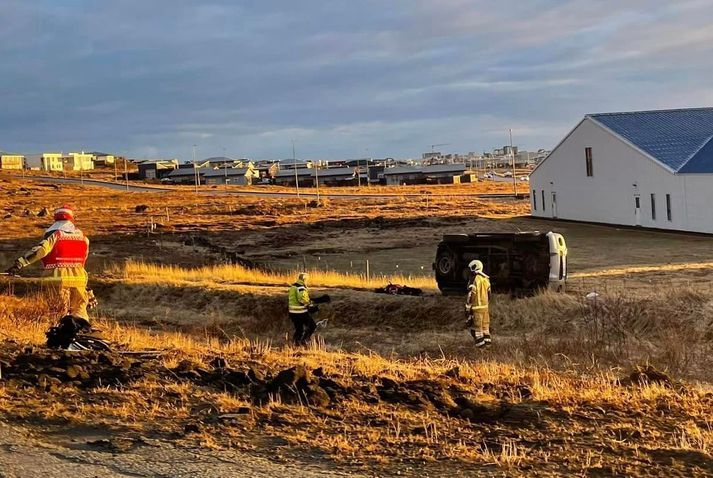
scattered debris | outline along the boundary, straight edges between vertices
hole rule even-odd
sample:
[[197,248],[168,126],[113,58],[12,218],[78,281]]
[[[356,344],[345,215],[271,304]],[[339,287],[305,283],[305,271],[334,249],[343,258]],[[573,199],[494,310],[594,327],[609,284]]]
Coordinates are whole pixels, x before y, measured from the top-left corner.
[[148,212],[150,208],[149,207],[148,205],[137,205],[135,208],[135,213],[143,213]]
[[638,386],[645,386],[655,384],[661,385],[665,387],[672,387],[676,385],[667,374],[656,369],[650,365],[646,365],[644,366],[637,366],[634,371],[627,376],[618,380],[619,385],[627,387]]
[[376,288],[373,292],[393,295],[422,296],[422,290],[418,288],[415,288],[404,285],[390,283],[386,286],[381,288]]

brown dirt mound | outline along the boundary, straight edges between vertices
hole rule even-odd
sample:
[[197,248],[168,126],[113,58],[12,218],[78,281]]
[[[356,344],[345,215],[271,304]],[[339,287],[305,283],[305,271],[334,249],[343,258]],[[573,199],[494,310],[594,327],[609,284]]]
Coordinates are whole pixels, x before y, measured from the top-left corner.
[[101,351],[72,351],[43,349],[28,347],[18,353],[9,361],[0,362],[3,379],[17,386],[41,387],[49,391],[64,384],[68,384],[83,388],[102,386],[120,386],[156,372],[156,362],[152,360],[139,360],[123,356],[117,353]]

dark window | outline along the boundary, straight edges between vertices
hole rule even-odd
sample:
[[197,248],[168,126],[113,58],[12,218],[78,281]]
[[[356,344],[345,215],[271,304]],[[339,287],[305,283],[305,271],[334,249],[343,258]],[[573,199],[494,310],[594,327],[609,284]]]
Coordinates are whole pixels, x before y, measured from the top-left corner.
[[545,191],[543,190],[541,191],[542,199],[542,210],[545,211],[546,209],[545,195]]
[[652,193],[650,196],[651,198],[651,216],[653,221],[657,220],[656,219],[656,209],[655,194]]
[[532,192],[533,202],[533,210],[537,210],[537,199],[536,192],[533,188]]
[[593,176],[593,166],[592,153],[592,149],[591,147],[587,147],[585,148],[586,170],[586,174],[589,178]]
[[671,200],[671,196],[670,194],[666,194],[666,201],[667,219],[668,221],[672,221],[672,215]]

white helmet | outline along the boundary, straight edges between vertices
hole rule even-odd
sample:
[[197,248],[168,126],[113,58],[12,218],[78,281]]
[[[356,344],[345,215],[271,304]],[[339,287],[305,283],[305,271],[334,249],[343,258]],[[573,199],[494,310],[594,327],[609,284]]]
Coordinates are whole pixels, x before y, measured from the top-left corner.
[[483,263],[479,260],[472,260],[468,265],[469,269],[474,273],[482,273],[483,269]]
[[298,275],[298,281],[306,281],[309,275],[307,272],[303,272]]

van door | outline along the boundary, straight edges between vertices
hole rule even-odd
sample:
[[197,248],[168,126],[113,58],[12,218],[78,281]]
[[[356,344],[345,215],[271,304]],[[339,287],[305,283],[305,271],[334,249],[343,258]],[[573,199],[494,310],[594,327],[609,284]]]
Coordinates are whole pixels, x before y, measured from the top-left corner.
[[641,226],[641,208],[640,195],[635,193],[634,198],[634,225],[637,226]]
[[556,192],[552,190],[551,194],[552,202],[552,208],[551,206],[552,214],[552,218],[557,218],[557,201]]

